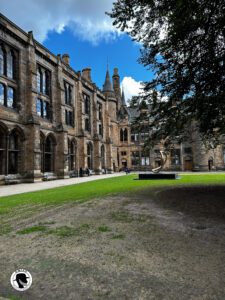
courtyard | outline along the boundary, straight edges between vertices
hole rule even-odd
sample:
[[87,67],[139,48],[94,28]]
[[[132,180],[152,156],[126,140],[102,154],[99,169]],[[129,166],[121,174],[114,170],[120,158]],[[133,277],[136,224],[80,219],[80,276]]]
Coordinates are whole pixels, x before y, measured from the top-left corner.
[[[185,299],[225,299],[225,254],[224,250],[225,238],[225,174],[205,174],[182,174],[180,179],[172,181],[162,180],[152,181],[136,180],[136,174],[105,179],[41,191],[0,198],[1,227],[0,234],[0,269],[5,271],[0,273],[0,296],[7,299],[17,300],[22,299],[121,299]],[[33,278],[32,288],[25,292],[17,292],[12,289],[9,281],[11,273],[20,267],[30,271]]]

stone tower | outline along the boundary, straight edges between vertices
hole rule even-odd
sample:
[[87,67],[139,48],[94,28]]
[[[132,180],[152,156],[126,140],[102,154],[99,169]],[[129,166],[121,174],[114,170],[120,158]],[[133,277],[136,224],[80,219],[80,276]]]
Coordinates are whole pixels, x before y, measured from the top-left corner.
[[103,87],[103,92],[107,98],[108,106],[108,111],[113,121],[117,119],[117,99],[114,91],[112,87],[110,76],[108,68],[107,69],[105,80]]
[[112,79],[113,77],[113,87],[115,94],[115,95],[117,99],[118,106],[117,108],[119,111],[121,104],[121,96],[120,81],[120,77],[118,73],[118,68],[114,68],[114,73]]

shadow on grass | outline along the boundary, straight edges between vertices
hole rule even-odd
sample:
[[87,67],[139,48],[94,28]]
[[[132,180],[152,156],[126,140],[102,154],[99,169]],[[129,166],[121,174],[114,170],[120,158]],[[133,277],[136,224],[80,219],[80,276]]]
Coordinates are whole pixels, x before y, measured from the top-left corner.
[[189,216],[196,218],[205,218],[216,221],[221,221],[225,222],[225,186],[202,186],[200,187],[185,187],[175,188],[164,190],[160,192],[155,195],[154,200],[157,204],[163,207],[163,208],[183,213]]

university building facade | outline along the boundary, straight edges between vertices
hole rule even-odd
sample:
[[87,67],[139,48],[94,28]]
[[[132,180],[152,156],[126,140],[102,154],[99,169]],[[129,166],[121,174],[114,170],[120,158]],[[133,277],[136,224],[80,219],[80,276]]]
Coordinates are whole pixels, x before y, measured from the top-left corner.
[[[86,68],[81,72],[77,72],[71,68],[69,54],[55,55],[35,40],[31,31],[26,33],[0,13],[0,185],[10,181],[25,182],[34,182],[44,179],[67,178],[71,176],[78,176],[80,170],[90,169],[95,174],[110,173],[119,171],[124,167],[135,169],[141,168],[149,170],[159,163],[159,145],[147,155],[142,153],[142,149],[145,133],[138,133],[132,132],[131,125],[132,120],[140,111],[136,108],[127,107],[124,96],[120,88],[120,77],[116,67],[111,81],[108,69],[102,91],[92,81],[90,68]],[[174,168],[179,170],[192,169],[224,168],[224,149],[222,144],[216,150],[207,152],[199,141],[189,145],[178,145],[167,161],[166,169]]]

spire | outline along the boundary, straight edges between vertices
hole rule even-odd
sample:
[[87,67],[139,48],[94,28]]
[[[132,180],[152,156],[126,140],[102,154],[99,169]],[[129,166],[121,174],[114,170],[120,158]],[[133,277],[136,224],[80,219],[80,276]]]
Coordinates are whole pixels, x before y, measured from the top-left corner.
[[122,95],[121,99],[123,107],[124,106],[126,106],[125,96],[124,92],[124,88],[122,86]]
[[112,86],[111,82],[108,68],[108,63],[107,65],[107,70],[106,75],[105,82],[103,86],[103,91],[106,92],[113,92]]

